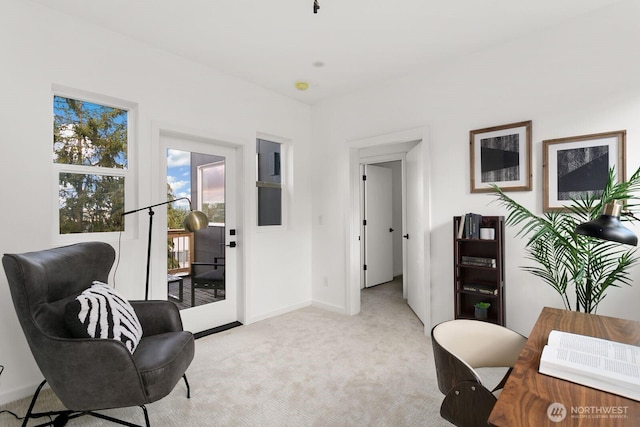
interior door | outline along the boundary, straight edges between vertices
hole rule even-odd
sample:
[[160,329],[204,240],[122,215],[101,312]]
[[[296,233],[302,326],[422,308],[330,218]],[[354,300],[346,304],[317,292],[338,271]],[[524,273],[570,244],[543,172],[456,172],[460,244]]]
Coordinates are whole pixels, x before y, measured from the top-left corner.
[[[179,307],[185,329],[196,333],[237,321],[237,296],[238,258],[240,253],[236,247],[239,236],[236,202],[237,161],[235,149],[210,142],[205,142],[180,135],[161,135],[161,144],[167,179],[164,185],[175,198],[187,197],[191,200],[192,208],[203,212],[209,217],[209,225],[204,229],[196,231],[190,236],[189,248],[176,251],[170,236],[167,260],[168,269],[176,258],[188,263],[187,271],[177,275],[182,281],[181,301],[176,296],[177,292],[169,290],[168,299],[174,301]],[[210,264],[201,266],[219,275],[215,287],[206,287],[208,282],[194,280],[193,264]],[[182,165],[181,169],[171,169],[177,165]],[[173,286],[180,284],[174,281]]]
[[373,165],[365,165],[364,169],[366,178],[364,182],[364,239],[365,287],[373,286],[393,280],[393,232],[392,227],[393,223],[392,210],[392,169]]
[[407,300],[409,305],[423,324],[427,325],[427,309],[426,288],[427,284],[424,279],[425,266],[424,261],[424,232],[425,228],[423,222],[424,193],[423,176],[424,170],[422,144],[418,144],[406,154],[406,227],[405,234],[407,269],[406,268]]

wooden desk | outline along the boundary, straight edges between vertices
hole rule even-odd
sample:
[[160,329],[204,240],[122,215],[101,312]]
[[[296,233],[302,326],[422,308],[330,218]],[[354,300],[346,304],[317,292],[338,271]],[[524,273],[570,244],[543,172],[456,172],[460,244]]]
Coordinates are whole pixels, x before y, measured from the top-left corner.
[[[545,307],[542,311],[489,418],[490,423],[498,427],[529,426],[640,426],[640,402],[538,373],[539,363],[542,350],[548,339],[549,334],[552,329],[607,339],[640,346],[640,322],[575,312]],[[552,422],[546,413],[552,403],[561,403],[566,409],[566,418],[559,422]]]

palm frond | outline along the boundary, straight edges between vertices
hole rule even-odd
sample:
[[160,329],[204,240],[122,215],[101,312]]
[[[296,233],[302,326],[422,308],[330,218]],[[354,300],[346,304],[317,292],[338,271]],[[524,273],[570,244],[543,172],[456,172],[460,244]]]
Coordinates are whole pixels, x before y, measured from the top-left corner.
[[496,185],[492,186],[499,204],[507,209],[506,225],[519,227],[517,235],[526,239],[526,258],[535,262],[535,266],[521,267],[526,271],[539,278],[559,293],[566,308],[571,310],[568,293],[569,289],[574,289],[576,298],[575,310],[595,311],[601,301],[605,298],[607,290],[612,287],[631,286],[632,282],[628,269],[638,262],[635,249],[629,250],[616,243],[604,241],[576,234],[575,230],[578,224],[595,219],[601,214],[604,205],[617,199],[625,202],[625,211],[632,215],[622,218],[627,221],[634,220],[636,214],[640,209],[640,203],[637,195],[640,191],[640,168],[626,181],[616,181],[615,170],[611,167],[605,187],[600,195],[587,194],[574,198],[567,207],[568,212],[549,212],[542,215],[536,215],[507,195]]

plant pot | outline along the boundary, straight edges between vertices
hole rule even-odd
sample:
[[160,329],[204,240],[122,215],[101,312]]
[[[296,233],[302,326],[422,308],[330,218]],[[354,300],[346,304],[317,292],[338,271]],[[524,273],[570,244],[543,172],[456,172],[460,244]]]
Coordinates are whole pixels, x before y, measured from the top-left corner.
[[487,320],[488,318],[488,308],[482,308],[474,307],[475,310],[474,315],[475,319],[480,320]]

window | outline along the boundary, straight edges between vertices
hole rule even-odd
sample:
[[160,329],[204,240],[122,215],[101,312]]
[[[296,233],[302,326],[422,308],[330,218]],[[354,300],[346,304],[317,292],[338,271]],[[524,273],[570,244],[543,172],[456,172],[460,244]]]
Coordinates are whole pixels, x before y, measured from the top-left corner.
[[282,225],[282,193],[281,160],[282,144],[261,139],[257,139],[256,147],[257,157],[257,183],[258,226],[267,226]]
[[129,157],[130,107],[106,105],[108,103],[89,101],[78,96],[59,93],[53,95],[53,160],[58,192],[57,214],[59,235],[67,235],[84,233],[117,232],[124,230],[124,222],[121,215],[124,211],[126,190],[130,184],[127,179],[129,172]]
[[225,225],[225,161],[218,161],[216,162],[198,166],[198,206],[199,210],[206,214],[209,220],[212,225]]

